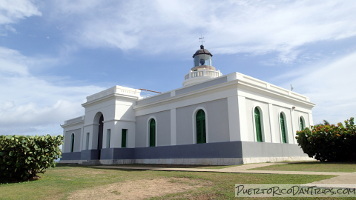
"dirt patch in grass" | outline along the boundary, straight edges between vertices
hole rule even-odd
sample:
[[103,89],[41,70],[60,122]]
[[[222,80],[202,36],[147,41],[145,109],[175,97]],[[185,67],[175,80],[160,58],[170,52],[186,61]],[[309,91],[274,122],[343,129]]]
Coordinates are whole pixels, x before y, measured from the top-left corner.
[[147,179],[131,181],[127,181],[123,182],[106,185],[93,188],[76,191],[71,194],[68,199],[72,200],[103,199],[123,199],[128,200],[143,199],[162,196],[164,195],[183,192],[196,189],[205,186],[212,184],[210,183],[197,180],[193,180],[188,178],[157,178],[155,179]]

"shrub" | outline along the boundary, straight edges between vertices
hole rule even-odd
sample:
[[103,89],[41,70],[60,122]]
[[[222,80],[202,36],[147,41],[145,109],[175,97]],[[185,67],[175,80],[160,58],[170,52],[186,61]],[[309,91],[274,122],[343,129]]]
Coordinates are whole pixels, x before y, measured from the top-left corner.
[[62,144],[63,136],[52,136],[48,135],[44,136],[6,136],[0,135],[0,182],[16,182],[21,181],[32,180],[39,177],[36,175],[39,173],[44,173],[47,168],[55,166],[55,159],[59,158],[61,154],[59,147]]
[[331,125],[327,123],[316,125],[311,127],[311,129],[307,128],[301,131],[298,131],[296,138],[299,145],[307,155],[323,162],[327,161],[332,162],[351,161],[356,162],[356,126],[354,123],[354,118],[349,118],[351,119],[346,120],[344,126],[341,122],[336,125]]

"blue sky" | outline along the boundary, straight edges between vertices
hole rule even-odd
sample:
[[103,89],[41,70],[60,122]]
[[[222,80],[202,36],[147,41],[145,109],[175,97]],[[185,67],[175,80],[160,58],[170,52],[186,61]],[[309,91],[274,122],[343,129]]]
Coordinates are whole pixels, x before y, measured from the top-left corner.
[[144,88],[163,92],[181,87],[184,76],[193,65],[192,55],[199,47],[199,38],[201,34],[205,37],[205,47],[213,53],[213,65],[223,73],[240,72],[288,89],[293,85],[294,91],[308,96],[316,106],[313,111],[314,124],[325,120],[335,123],[356,115],[356,104],[355,80],[356,74],[356,3],[352,1],[324,0],[267,0],[263,1],[235,0],[218,1],[212,0],[132,0],[128,1],[106,0],[50,0],[46,1],[26,0],[1,0],[0,8],[0,134],[62,134],[60,124],[67,119],[83,115],[84,111],[81,105],[87,96],[112,86],[119,85],[136,88]]

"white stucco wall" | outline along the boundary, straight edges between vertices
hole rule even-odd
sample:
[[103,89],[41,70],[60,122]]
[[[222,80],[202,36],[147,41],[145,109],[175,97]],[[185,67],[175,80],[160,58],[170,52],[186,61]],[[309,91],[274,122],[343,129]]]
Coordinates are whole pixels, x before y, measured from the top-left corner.
[[64,136],[64,140],[63,151],[64,153],[69,152],[71,152],[71,143],[72,145],[71,137],[73,133],[74,135],[74,147],[73,152],[80,152],[81,150],[81,137],[82,129],[80,128],[76,129],[74,129],[66,131],[65,130]]
[[[156,119],[157,133],[157,146],[177,145],[186,144],[196,144],[195,127],[195,114],[197,110],[202,109],[204,110],[206,115],[207,137],[207,142],[225,142],[230,140],[229,129],[228,104],[226,98],[206,102],[206,98],[200,97],[201,103],[185,106],[180,106],[179,102],[169,103],[164,107],[169,110],[162,111],[162,108],[148,107],[149,111],[140,111],[146,115],[136,116],[136,147],[143,147],[148,146],[148,120],[152,117]],[[172,128],[172,118],[175,118],[175,122],[173,122],[175,129]],[[157,110],[159,112],[153,112]]]
[[170,114],[170,110],[165,110],[167,111],[156,112],[158,113],[153,113],[137,117],[136,120],[136,147],[148,147],[149,145],[149,120],[153,118],[156,122],[156,146],[167,146],[171,144],[171,130],[170,126],[171,124],[170,118],[171,118]]
[[[305,97],[287,90],[279,88],[264,82],[248,77],[247,82],[241,85],[238,90],[239,113],[241,128],[240,126],[241,136],[241,141],[256,141],[256,129],[254,119],[254,109],[257,105],[262,113],[263,142],[282,143],[281,135],[280,120],[280,113],[283,112],[286,120],[287,142],[291,144],[296,144],[295,136],[297,131],[299,130],[299,117],[303,116],[306,126],[310,126],[312,122],[311,115],[311,109],[313,106]],[[257,82],[251,82],[257,85],[248,86],[250,79]]]
[[[85,111],[85,116],[83,132],[84,143],[86,143],[86,136],[88,132],[90,136],[89,141],[89,149],[98,149],[98,132],[99,128],[98,119],[101,113],[104,118],[102,148],[117,148],[121,147],[122,129],[127,129],[127,147],[135,147],[135,114],[133,108],[133,106],[138,98],[139,92],[134,89],[116,86],[87,97],[87,102],[83,104]],[[108,145],[108,130],[110,130],[110,145]],[[86,149],[86,145],[83,145],[82,150]]]
[[246,116],[247,128],[248,132],[247,133],[247,141],[256,141],[257,143],[256,132],[255,121],[254,114],[254,110],[257,106],[260,109],[262,129],[262,137],[264,142],[271,142],[271,136],[270,125],[269,114],[268,103],[254,100],[252,99],[246,99]]

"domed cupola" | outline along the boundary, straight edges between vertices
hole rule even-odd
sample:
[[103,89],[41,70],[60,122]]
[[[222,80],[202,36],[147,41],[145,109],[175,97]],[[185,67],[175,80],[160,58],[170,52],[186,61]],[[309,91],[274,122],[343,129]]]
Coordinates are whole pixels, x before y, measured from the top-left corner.
[[199,50],[197,50],[193,56],[194,60],[194,67],[190,69],[192,70],[185,76],[185,81],[183,82],[183,86],[187,86],[203,82],[208,80],[214,78],[221,76],[222,74],[220,71],[215,69],[216,68],[212,66],[212,56],[213,56],[206,48],[205,50],[203,45],[201,45]]

